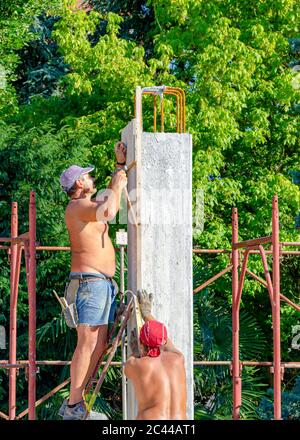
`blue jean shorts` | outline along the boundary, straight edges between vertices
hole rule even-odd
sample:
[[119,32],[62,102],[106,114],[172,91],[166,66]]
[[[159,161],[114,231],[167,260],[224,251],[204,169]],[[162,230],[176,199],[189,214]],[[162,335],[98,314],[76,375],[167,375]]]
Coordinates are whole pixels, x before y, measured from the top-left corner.
[[80,281],[76,299],[76,306],[78,317],[78,324],[83,324],[93,326],[103,325],[114,322],[117,305],[116,300],[117,290],[116,286],[111,279],[107,278],[103,274],[99,273],[99,274],[83,272],[70,272],[70,279],[73,277],[80,277]]

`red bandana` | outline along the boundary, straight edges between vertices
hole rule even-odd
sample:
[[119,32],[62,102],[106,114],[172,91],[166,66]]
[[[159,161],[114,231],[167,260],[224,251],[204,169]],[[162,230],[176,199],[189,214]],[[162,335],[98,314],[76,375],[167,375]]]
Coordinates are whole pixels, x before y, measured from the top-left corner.
[[160,354],[160,350],[159,346],[165,345],[167,341],[167,330],[164,324],[160,322],[155,320],[151,320],[146,322],[141,329],[140,334],[140,338],[141,342],[149,348],[148,353],[147,351],[147,356],[154,357],[158,357]]

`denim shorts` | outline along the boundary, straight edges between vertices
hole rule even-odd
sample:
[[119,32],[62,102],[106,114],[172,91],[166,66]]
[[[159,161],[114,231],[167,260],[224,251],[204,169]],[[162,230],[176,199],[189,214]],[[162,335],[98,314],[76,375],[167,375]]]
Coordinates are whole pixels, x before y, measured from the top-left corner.
[[[117,290],[116,286],[111,279],[107,279],[103,274],[99,273],[99,274],[83,272],[70,272],[70,278],[75,277],[81,277],[76,298],[76,306],[78,317],[78,324],[83,324],[93,326],[103,325],[114,322],[117,305],[116,300]],[[92,280],[84,280],[87,276],[94,279]]]

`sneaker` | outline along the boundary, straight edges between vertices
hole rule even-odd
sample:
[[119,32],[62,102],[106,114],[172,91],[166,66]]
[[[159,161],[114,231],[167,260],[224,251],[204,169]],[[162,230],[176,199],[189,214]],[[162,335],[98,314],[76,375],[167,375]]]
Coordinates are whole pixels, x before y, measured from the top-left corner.
[[88,418],[86,419],[91,420],[108,420],[108,418],[104,413],[100,413],[95,411],[91,411],[89,414]]
[[[63,416],[63,420],[84,420],[86,413],[86,406],[84,400],[82,400],[78,403],[72,408],[68,407],[67,402],[67,400],[65,400],[62,405],[59,411],[59,415]],[[86,416],[86,420],[108,420],[107,416],[105,414],[96,412],[97,411],[91,411],[87,417]]]
[[64,399],[64,400],[60,408],[59,409],[58,414],[61,418],[62,417],[64,416],[64,412],[68,402],[68,399]]
[[[65,404],[62,417],[63,417],[63,420],[83,420],[85,416],[86,412],[86,407],[83,399],[81,401],[77,403],[74,407],[70,408],[67,403]],[[65,403],[63,403],[62,408],[64,404]]]

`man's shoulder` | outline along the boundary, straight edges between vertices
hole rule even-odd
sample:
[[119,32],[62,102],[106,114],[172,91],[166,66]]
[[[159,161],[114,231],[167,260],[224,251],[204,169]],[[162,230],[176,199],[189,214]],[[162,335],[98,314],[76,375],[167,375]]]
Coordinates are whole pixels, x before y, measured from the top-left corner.
[[127,359],[126,364],[127,365],[133,365],[131,364],[135,363],[136,358],[132,355]]
[[136,357],[132,355],[132,356],[129,357],[127,361],[127,364],[132,365],[140,365],[144,363],[145,363],[146,360],[150,358],[146,356],[140,357]]
[[130,378],[131,378],[135,377],[138,370],[139,370],[137,362],[137,358],[133,357],[135,356],[130,356],[127,360],[125,364],[125,368],[124,371],[126,376]]
[[140,357],[130,356],[127,361],[126,364],[128,367],[136,369],[141,369],[150,364],[151,362],[151,358],[147,356]]
[[142,358],[138,358],[132,355],[127,359],[126,364],[127,368],[133,368],[135,369],[139,367],[141,363],[142,362],[140,362]]
[[70,201],[66,208],[65,213],[66,216],[73,215],[77,213],[83,212],[87,209],[96,205],[96,202],[90,200],[85,198],[76,199],[70,200]]
[[79,199],[74,199],[70,200],[69,204],[68,204],[67,208],[74,208],[83,206],[87,206],[96,204],[96,200],[92,200],[88,198],[77,198]]
[[163,351],[162,354],[162,358],[166,359],[167,360],[172,360],[172,362],[180,363],[184,362],[184,357],[183,353],[178,350],[179,351],[173,352],[175,351]]

